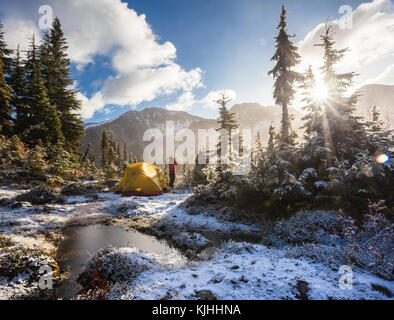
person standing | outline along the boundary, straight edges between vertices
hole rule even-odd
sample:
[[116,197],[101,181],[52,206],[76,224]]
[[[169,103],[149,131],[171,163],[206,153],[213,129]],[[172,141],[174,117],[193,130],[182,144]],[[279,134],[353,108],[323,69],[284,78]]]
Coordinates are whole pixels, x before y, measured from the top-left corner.
[[176,169],[177,163],[175,159],[171,157],[169,159],[169,171],[170,179],[169,186],[170,188],[174,188],[175,179],[176,173]]

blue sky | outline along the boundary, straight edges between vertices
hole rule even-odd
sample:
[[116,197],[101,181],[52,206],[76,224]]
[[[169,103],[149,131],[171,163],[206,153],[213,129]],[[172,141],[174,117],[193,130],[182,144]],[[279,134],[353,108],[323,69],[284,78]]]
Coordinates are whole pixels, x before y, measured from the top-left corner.
[[[119,0],[84,0],[82,8],[77,6],[75,0],[67,0],[66,4],[56,0],[24,2],[25,10],[21,12],[20,5],[23,1],[18,0],[11,2],[0,0],[1,7],[0,11],[7,31],[10,30],[10,42],[15,44],[16,38],[25,36],[26,30],[31,30],[40,16],[37,11],[40,5],[48,3],[53,7],[53,14],[60,16],[66,34],[70,40],[73,78],[78,81],[78,88],[83,94],[87,108],[91,108],[91,112],[85,117],[87,122],[95,122],[113,118],[132,108],[138,110],[152,106],[181,110],[205,117],[214,117],[218,114],[214,106],[205,106],[210,93],[225,89],[235,92],[233,103],[258,102],[264,105],[272,105],[272,79],[265,74],[274,65],[269,61],[274,51],[273,37],[277,34],[276,26],[278,22],[282,1],[272,0],[128,0],[126,9]],[[338,11],[341,6],[348,5],[356,11],[360,5],[372,1],[346,0],[315,1],[309,0],[285,0],[288,11],[288,31],[297,35],[295,42],[304,41],[302,52],[308,54],[311,45],[305,37],[309,34],[316,38],[319,27],[328,17],[334,21],[342,17]],[[385,59],[392,58],[393,48],[388,48],[382,43],[382,59],[375,59],[374,65],[355,64],[353,68],[366,74],[365,80],[379,77],[390,65]],[[132,64],[127,55],[130,50],[130,60],[153,56],[162,49],[163,53],[151,61],[134,66],[127,72],[114,63],[117,50],[128,37],[136,37],[136,45],[143,48],[133,54],[133,41],[121,50],[122,60]],[[166,66],[176,66],[171,84],[167,85],[165,79],[151,78],[154,88],[141,87],[140,81],[148,81],[135,70],[155,71]],[[388,26],[393,20],[392,3],[388,0],[375,0],[369,11],[380,11],[385,14]],[[156,36],[156,40],[142,41],[131,29],[141,27],[145,33],[148,29]],[[31,29],[19,27],[19,34],[12,29],[15,20],[22,21],[28,26],[32,21]],[[342,36],[347,42],[358,44],[357,31]],[[106,32],[105,38],[91,33],[96,30]],[[107,47],[90,40],[96,36],[100,43],[111,42]],[[185,88],[182,83],[184,78],[194,82]],[[113,2],[113,12],[107,6],[109,2]],[[119,40],[112,41],[112,36],[117,37],[120,32]],[[142,13],[145,17],[144,25],[140,20]],[[128,15],[133,10],[138,16]],[[107,18],[112,14],[115,22]],[[178,102],[176,108],[170,106]],[[85,42],[88,49],[83,48]],[[189,74],[193,69],[197,72]],[[359,9],[361,18],[363,12]],[[81,37],[86,32],[85,38]]]

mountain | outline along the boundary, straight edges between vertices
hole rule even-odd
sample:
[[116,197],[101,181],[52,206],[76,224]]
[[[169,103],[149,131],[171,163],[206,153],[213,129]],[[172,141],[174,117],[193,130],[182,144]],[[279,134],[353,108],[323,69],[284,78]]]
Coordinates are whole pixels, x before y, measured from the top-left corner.
[[394,85],[380,85],[372,84],[370,85],[366,85],[360,88],[361,95],[359,101],[356,111],[356,115],[357,114],[371,120],[373,106],[376,105],[381,114],[381,119],[387,124],[389,128],[394,129]]
[[[199,117],[180,111],[171,111],[160,108],[149,108],[141,111],[128,111],[116,119],[99,123],[93,123],[85,124],[85,135],[82,140],[82,146],[81,150],[85,150],[87,145],[91,143],[97,159],[99,155],[102,131],[105,129],[112,131],[115,139],[122,146],[126,142],[128,152],[133,152],[133,154],[138,156],[142,155],[144,148],[151,142],[143,142],[144,133],[149,129],[153,129],[158,128],[165,136],[165,127],[167,121],[174,121],[175,128],[175,132],[185,128],[191,129],[197,138],[198,129],[214,129],[218,128],[216,120]],[[250,128],[255,136],[259,130],[263,145],[266,145],[268,141],[268,130],[271,123],[277,128],[280,128],[281,108],[276,106],[272,106],[264,107],[257,103],[245,103],[234,105],[230,110],[237,114],[241,129]],[[392,128],[394,127],[394,86],[380,85],[367,85],[360,88],[361,95],[356,109],[356,113],[370,120],[372,107],[377,105],[381,113],[382,120]],[[301,136],[302,117],[302,113],[295,109],[289,108],[290,113],[294,118],[292,125],[293,129]]]
[[144,148],[149,142],[143,142],[144,133],[149,129],[153,129],[157,128],[165,135],[165,126],[167,121],[174,121],[175,131],[184,128],[188,128],[193,125],[207,120],[184,112],[176,111],[171,111],[160,108],[149,108],[141,111],[129,111],[123,114],[114,120],[97,123],[85,124],[85,134],[81,141],[82,145],[82,150],[85,150],[87,145],[91,143],[97,159],[99,155],[101,140],[101,136],[104,129],[111,130],[116,141],[121,144],[122,149],[125,142],[128,152],[132,151],[134,155],[139,156],[143,153]]
[[[134,155],[140,156],[148,142],[143,141],[144,133],[149,129],[159,129],[165,136],[165,127],[167,121],[174,121],[175,131],[176,132],[183,128],[187,128],[193,131],[196,137],[199,129],[214,129],[218,128],[216,120],[198,117],[182,111],[171,111],[160,108],[150,108],[140,111],[129,111],[114,120],[97,123],[91,123],[85,124],[85,135],[82,139],[82,146],[81,150],[85,150],[87,146],[90,142],[98,160],[102,132],[104,129],[111,130],[115,139],[122,146],[126,142],[128,152],[132,151]],[[277,128],[280,124],[281,110],[279,107],[264,107],[256,103],[245,103],[232,106],[231,111],[237,114],[241,129],[248,128],[252,129],[253,134],[256,135],[258,129],[264,145],[268,140],[268,129],[272,121]],[[294,128],[300,128],[300,123],[301,113],[294,109],[290,109],[290,113],[295,115]]]

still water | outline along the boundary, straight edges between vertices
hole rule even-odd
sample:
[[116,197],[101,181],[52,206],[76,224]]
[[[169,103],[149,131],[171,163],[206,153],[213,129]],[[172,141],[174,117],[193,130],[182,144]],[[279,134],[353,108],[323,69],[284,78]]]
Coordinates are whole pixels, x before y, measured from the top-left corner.
[[[154,237],[146,235],[136,231],[127,231],[118,224],[112,225],[106,225],[99,224],[87,226],[78,226],[66,228],[63,232],[64,239],[59,245],[57,253],[57,261],[61,270],[70,272],[70,278],[68,285],[72,282],[75,284],[76,279],[93,254],[100,249],[111,246],[116,248],[132,246],[142,250],[146,253],[150,254],[156,259],[157,263],[169,268],[180,267],[187,263],[187,259],[177,250],[171,247],[164,242],[158,240]],[[69,292],[77,290],[75,289],[66,289],[67,292],[60,295],[71,296],[76,292]]]

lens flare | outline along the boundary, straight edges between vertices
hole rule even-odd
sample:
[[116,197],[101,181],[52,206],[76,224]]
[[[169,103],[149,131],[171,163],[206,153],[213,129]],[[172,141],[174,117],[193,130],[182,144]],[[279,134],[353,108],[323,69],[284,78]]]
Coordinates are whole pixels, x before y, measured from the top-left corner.
[[380,164],[383,164],[389,161],[390,159],[391,158],[387,155],[385,154],[381,154],[376,157],[376,161]]
[[329,95],[329,91],[326,85],[322,82],[317,82],[313,89],[312,94],[313,92],[313,96],[316,101],[321,101],[319,102],[325,101],[327,100]]

